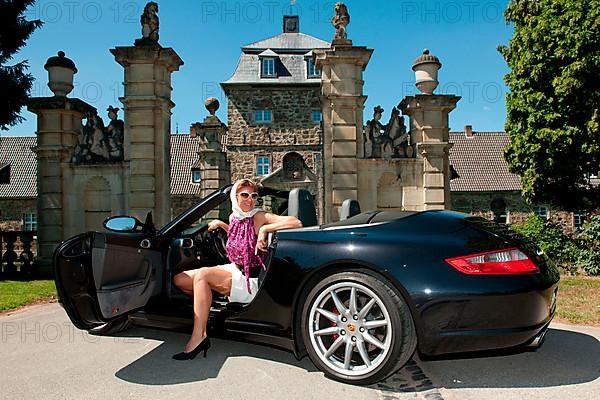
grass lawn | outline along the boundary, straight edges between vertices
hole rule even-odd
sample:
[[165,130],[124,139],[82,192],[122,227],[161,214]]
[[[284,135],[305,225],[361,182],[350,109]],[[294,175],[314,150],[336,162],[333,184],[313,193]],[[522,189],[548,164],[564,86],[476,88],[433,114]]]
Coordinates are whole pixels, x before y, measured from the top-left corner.
[[47,301],[56,297],[56,290],[53,280],[37,280],[33,281],[0,281],[0,312],[20,307],[25,305],[43,301]]
[[600,326],[600,276],[591,277],[577,276],[563,276],[560,281],[557,302],[557,314],[555,320],[562,322],[577,324],[595,325]]

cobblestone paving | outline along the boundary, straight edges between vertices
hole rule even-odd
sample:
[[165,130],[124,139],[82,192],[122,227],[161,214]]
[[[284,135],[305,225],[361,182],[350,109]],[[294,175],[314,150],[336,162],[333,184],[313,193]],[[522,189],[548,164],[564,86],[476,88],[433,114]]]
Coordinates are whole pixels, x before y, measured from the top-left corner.
[[402,369],[385,380],[371,386],[371,387],[379,390],[381,394],[381,400],[390,400],[412,398],[430,400],[443,400],[443,397],[415,360],[410,360]]

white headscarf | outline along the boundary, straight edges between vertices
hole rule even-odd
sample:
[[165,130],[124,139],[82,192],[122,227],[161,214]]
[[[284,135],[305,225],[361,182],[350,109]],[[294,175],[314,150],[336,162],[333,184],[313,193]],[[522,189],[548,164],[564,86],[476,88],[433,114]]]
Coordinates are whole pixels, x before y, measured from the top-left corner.
[[233,186],[230,193],[230,198],[232,205],[232,212],[233,216],[237,219],[241,219],[245,218],[252,217],[257,213],[263,211],[265,211],[260,208],[256,207],[248,212],[244,212],[240,207],[237,200],[237,191],[241,181],[237,181]]

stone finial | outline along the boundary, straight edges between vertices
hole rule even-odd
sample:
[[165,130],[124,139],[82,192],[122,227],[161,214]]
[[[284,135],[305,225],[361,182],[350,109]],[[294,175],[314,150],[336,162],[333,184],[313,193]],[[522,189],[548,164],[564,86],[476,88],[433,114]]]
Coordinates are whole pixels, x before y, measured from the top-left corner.
[[210,97],[205,100],[205,106],[206,108],[209,112],[211,116],[215,116],[216,111],[219,109],[220,105],[219,100],[213,97]]
[[59,51],[56,56],[50,57],[47,61],[44,67],[48,72],[48,85],[56,97],[66,97],[73,89],[73,78],[75,73],[77,73],[77,69],[73,61],[66,57],[64,51]]
[[332,44],[351,44],[351,41],[347,37],[347,32],[346,28],[350,21],[350,16],[348,12],[347,7],[343,2],[339,2],[335,4],[335,14],[332,19],[332,24],[336,31],[333,39]]
[[158,5],[155,1],[150,1],[145,5],[144,10],[140,17],[142,29],[142,38],[135,41],[135,45],[147,45],[158,44],[159,36],[159,18],[157,14],[158,12]]
[[424,49],[422,55],[416,58],[413,64],[412,68],[415,72],[416,86],[423,94],[431,95],[438,85],[438,72],[442,65],[438,58],[430,53],[429,49]]

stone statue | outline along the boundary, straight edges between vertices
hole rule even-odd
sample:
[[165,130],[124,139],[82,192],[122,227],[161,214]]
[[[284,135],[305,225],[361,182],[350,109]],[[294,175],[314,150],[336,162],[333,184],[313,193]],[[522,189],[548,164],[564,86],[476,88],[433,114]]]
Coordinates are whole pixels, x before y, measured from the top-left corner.
[[381,145],[383,142],[383,138],[385,126],[379,122],[385,109],[378,105],[374,109],[373,119],[368,121],[367,120],[365,135],[365,158],[381,158]]
[[412,158],[414,152],[410,142],[410,136],[406,129],[404,122],[404,117],[400,115],[400,111],[395,107],[393,107],[390,119],[385,130],[385,137],[383,145],[383,153],[392,153],[392,157],[397,158]]
[[332,19],[332,23],[336,30],[334,37],[334,41],[336,40],[347,41],[347,36],[346,28],[350,21],[350,16],[347,9],[346,5],[342,2],[338,2],[335,6],[335,14]]
[[106,128],[102,119],[95,111],[86,115],[86,122],[78,136],[78,140],[71,157],[71,162],[75,164],[90,163],[98,163],[122,161],[124,157],[123,148],[124,126],[124,121],[117,118],[118,109],[110,105],[107,110],[110,121]]
[[93,141],[93,125],[94,113],[86,114],[86,123],[81,130],[78,135],[78,141],[75,147],[73,154],[71,158],[71,162],[77,164],[88,162],[92,161],[92,157],[90,149]]
[[108,147],[109,159],[115,161],[123,161],[123,149],[124,127],[124,121],[116,118],[119,108],[114,108],[112,105],[107,108],[108,116],[110,121],[105,130],[105,136]]
[[91,128],[92,132],[91,136],[92,138],[92,143],[90,149],[91,154],[94,161],[103,161],[108,159],[108,144],[105,138],[104,125],[102,118],[95,114],[92,118],[92,123]]
[[147,41],[158,42],[159,38],[159,19],[157,14],[158,12],[158,4],[152,1],[147,3],[141,16],[142,34],[142,40]]
[[404,122],[404,117],[400,115],[400,111],[395,107],[393,108],[390,119],[387,125],[384,125],[380,122],[384,109],[379,106],[374,107],[374,114],[372,120],[367,121],[364,136],[364,146],[365,158],[414,158],[414,146],[411,142],[410,134],[407,131]]

